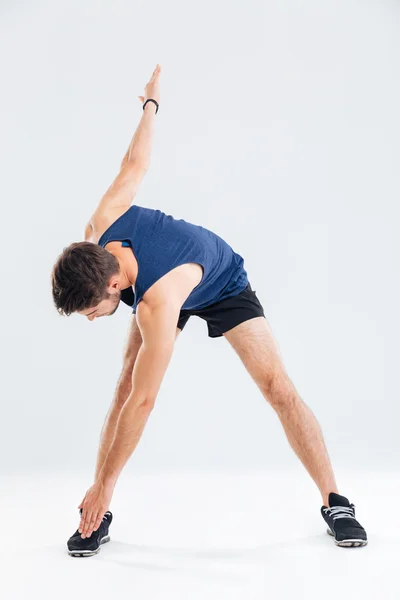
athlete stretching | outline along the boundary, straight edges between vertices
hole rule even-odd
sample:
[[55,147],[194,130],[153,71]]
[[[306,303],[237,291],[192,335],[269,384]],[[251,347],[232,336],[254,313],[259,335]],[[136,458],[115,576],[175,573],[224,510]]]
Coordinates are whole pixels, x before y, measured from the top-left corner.
[[112,517],[109,507],[116,482],[122,469],[136,447],[153,407],[173,351],[176,338],[192,314],[206,319],[209,337],[224,336],[235,350],[263,395],[277,413],[290,444],[319,489],[323,504],[321,512],[338,546],[358,546],[367,544],[366,532],[355,518],[354,505],[339,493],[320,427],[312,412],[299,395],[285,370],[277,345],[266,320],[263,309],[248,280],[243,259],[230,245],[212,231],[166,214],[162,211],[145,208],[131,203],[149,166],[153,129],[160,100],[160,68],[158,64],[140,99],[143,104],[143,114],[116,178],[101,200],[85,229],[85,241],[70,244],[58,258],[52,273],[52,290],[55,306],[61,315],[80,314],[91,320],[115,313],[121,300],[133,308],[129,335],[124,354],[124,361],[116,392],[103,427],[93,483],[79,506],[81,516],[79,528],[68,541],[68,551],[73,557],[98,553],[101,543],[110,540],[108,532]]

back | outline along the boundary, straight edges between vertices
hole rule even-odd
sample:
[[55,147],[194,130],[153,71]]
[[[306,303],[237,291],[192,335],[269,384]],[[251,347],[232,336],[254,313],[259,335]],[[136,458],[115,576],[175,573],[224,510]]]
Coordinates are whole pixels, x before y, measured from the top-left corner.
[[182,309],[199,309],[239,293],[247,286],[248,281],[243,258],[232,249],[221,237],[209,230],[181,219],[177,219],[159,210],[142,207],[134,204],[123,214],[101,235],[98,244],[104,248],[111,241],[120,241],[132,248],[138,264],[138,272],[134,294],[132,288],[123,291],[120,298],[133,309],[134,313],[145,292],[159,279],[175,267],[192,262],[200,264],[203,268],[203,279],[192,291],[183,305]]

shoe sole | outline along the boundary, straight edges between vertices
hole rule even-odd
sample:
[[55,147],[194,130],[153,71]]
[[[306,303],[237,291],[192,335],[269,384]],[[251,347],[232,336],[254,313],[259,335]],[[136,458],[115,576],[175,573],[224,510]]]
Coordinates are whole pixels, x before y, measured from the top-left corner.
[[[368,541],[367,540],[359,539],[346,539],[348,540],[337,541],[335,538],[334,541],[337,546],[346,547],[356,547],[363,546],[367,545]],[[328,527],[327,532],[330,536],[334,537],[334,534]]]
[[91,556],[96,554],[101,550],[100,546],[105,543],[111,540],[109,535],[103,537],[100,541],[100,543],[99,547],[95,550],[68,550],[69,555],[72,556],[78,557]]

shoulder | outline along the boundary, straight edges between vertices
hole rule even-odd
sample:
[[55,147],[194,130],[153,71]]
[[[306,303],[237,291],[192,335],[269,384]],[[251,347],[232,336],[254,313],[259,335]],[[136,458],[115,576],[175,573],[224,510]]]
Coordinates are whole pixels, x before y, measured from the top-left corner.
[[138,302],[138,308],[142,302],[150,311],[160,306],[167,307],[178,312],[195,287],[197,287],[201,281],[203,276],[203,270],[200,264],[194,263],[186,263],[176,267],[165,274],[148,288],[144,293],[142,299]]
[[117,209],[111,209],[106,212],[101,212],[95,211],[86,226],[84,232],[84,240],[97,243],[104,232],[123,214],[128,210],[125,208],[119,208]]

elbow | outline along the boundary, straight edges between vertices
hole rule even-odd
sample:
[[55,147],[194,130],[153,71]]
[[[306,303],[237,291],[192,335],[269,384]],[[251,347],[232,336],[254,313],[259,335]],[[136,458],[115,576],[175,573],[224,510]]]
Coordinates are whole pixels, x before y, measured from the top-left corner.
[[129,158],[124,162],[121,165],[121,169],[124,168],[128,170],[133,170],[137,171],[139,170],[143,172],[144,173],[148,170],[149,166],[149,161],[146,160],[141,158],[136,157],[134,158]]
[[149,414],[151,413],[154,408],[155,404],[155,398],[150,398],[152,399],[146,399],[146,400],[143,405],[144,407],[144,411]]
[[140,411],[145,414],[150,413],[153,409],[155,405],[156,397],[153,395],[147,393],[139,396],[138,395],[132,396],[128,399],[126,403],[133,408],[134,412]]
[[147,412],[151,412],[153,409],[155,405],[156,400],[156,396],[153,395],[149,393],[146,393],[146,394],[142,396],[140,400],[138,401],[138,405],[145,413]]

